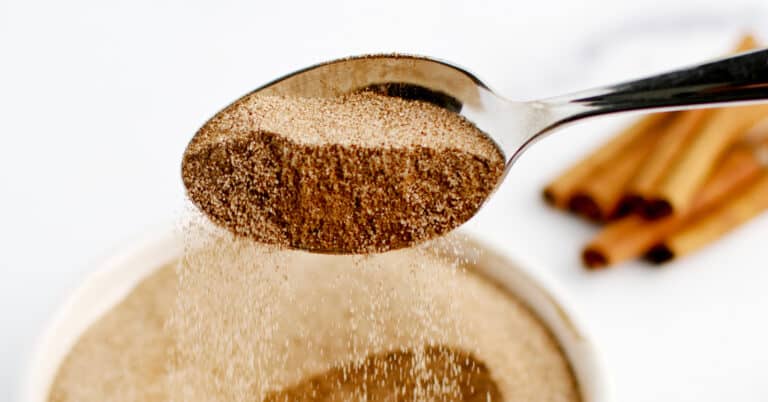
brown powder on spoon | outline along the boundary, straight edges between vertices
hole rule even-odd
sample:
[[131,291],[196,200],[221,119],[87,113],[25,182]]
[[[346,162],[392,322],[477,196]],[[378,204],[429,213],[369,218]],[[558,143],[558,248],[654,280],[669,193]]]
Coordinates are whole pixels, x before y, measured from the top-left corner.
[[504,157],[494,143],[471,123],[459,115],[429,103],[362,92],[335,98],[304,98],[250,95],[238,101],[215,116],[192,139],[183,157],[182,174],[190,199],[216,223],[239,235],[286,247],[325,252],[361,253],[377,252],[405,247],[446,233],[472,217],[495,187],[504,171]]

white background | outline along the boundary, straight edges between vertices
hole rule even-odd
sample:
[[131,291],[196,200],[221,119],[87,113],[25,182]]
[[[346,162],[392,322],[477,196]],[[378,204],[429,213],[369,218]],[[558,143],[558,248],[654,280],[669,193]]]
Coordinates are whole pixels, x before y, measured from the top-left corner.
[[[642,2],[554,0],[487,2],[352,1],[205,3],[157,1],[107,2],[42,2],[0,0],[0,394],[13,396],[37,336],[60,303],[102,257],[156,225],[176,220],[183,208],[183,191],[179,175],[180,157],[189,138],[213,112],[250,89],[294,69],[323,60],[358,53],[396,51],[432,55],[464,65],[510,98],[532,98],[642,75],[724,53],[743,28],[768,26],[768,13],[759,0],[704,1]],[[768,215],[760,218],[707,250],[660,270],[633,263],[602,273],[585,273],[578,264],[578,252],[595,228],[542,206],[538,190],[551,177],[626,120],[609,118],[563,130],[536,145],[516,166],[502,189],[471,224],[471,229],[513,254],[534,258],[562,284],[596,339],[613,381],[617,401],[768,401],[768,249]]]

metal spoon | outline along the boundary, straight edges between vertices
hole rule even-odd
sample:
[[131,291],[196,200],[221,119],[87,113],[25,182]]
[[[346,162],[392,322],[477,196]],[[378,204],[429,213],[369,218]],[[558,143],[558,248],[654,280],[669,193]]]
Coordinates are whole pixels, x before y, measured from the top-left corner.
[[[523,102],[507,100],[497,94],[471,73],[445,62],[421,56],[393,55],[369,55],[336,60],[303,69],[278,79],[248,94],[293,96],[298,97],[335,97],[365,88],[373,88],[388,95],[428,101],[457,113],[473,123],[495,142],[505,157],[507,171],[521,154],[537,139],[563,125],[601,115],[640,110],[678,110],[726,104],[768,100],[768,48],[741,54],[651,77],[541,100]],[[313,250],[327,252],[350,252],[355,250]]]

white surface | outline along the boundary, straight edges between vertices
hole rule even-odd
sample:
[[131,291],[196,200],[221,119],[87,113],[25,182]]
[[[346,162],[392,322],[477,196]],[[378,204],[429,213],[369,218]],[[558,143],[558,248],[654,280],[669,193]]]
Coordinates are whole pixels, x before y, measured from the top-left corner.
[[[144,278],[158,268],[179,257],[183,250],[183,242],[179,233],[170,226],[149,232],[138,244],[127,245],[118,253],[100,264],[98,271],[90,274],[59,310],[51,324],[45,330],[41,341],[35,347],[34,357],[29,374],[24,382],[23,398],[30,402],[45,402],[59,366],[81,334],[96,320],[120,301]],[[524,267],[537,265],[531,262],[512,261],[506,256],[495,253],[485,253],[478,267],[487,276],[516,295],[534,311],[554,333],[570,360],[585,402],[608,402],[610,390],[606,378],[606,373],[589,334],[579,318],[564,304],[563,291],[543,272],[526,272]]]
[[[13,400],[20,373],[36,337],[57,306],[93,266],[94,262],[155,223],[174,220],[183,207],[178,165],[184,146],[197,127],[219,108],[250,89],[295,68],[334,57],[364,52],[395,51],[429,54],[463,64],[509,97],[522,98],[547,95],[656,71],[724,51],[740,27],[768,25],[762,0],[705,1],[687,0],[664,5],[639,2],[544,0],[521,2],[388,1],[365,4],[353,1],[212,3],[156,1],[110,2],[42,2],[0,0],[0,276],[0,389]],[[767,215],[705,251],[658,272],[636,263],[603,273],[587,274],[577,265],[578,250],[594,229],[542,206],[538,191],[548,178],[610,132],[622,119],[612,118],[563,130],[538,144],[517,164],[504,187],[471,225],[502,248],[546,262],[595,333],[614,378],[617,401],[768,401],[768,291],[765,239],[768,232]]]

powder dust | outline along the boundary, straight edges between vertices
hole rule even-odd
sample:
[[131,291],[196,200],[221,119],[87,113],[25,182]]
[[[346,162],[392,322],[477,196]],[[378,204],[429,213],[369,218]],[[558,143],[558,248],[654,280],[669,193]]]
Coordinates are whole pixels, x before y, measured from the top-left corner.
[[[452,400],[462,385],[454,383],[436,384],[425,363],[425,345],[444,345],[448,339],[460,344],[464,334],[456,315],[457,303],[449,295],[458,291],[456,278],[461,268],[448,269],[433,259],[428,259],[423,249],[411,252],[410,260],[399,254],[356,256],[321,256],[295,251],[281,250],[236,237],[223,230],[210,225],[201,217],[183,230],[189,240],[187,252],[178,269],[179,292],[170,326],[176,337],[178,354],[173,361],[173,382],[185,399],[206,394],[230,401],[262,400],[268,393],[299,382],[303,379],[352,362],[363,362],[368,356],[400,350],[410,350],[409,358],[423,358],[409,368],[410,392],[418,400]],[[429,285],[434,281],[442,282],[444,286]]]

